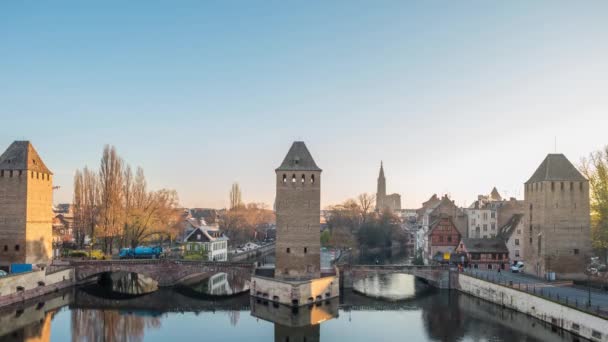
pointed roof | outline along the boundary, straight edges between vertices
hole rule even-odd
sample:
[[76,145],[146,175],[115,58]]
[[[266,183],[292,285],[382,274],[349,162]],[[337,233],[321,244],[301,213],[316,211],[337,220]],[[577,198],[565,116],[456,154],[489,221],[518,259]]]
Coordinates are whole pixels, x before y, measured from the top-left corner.
[[322,171],[316,164],[305,144],[303,141],[295,141],[292,145],[290,149],[284,159],[282,163],[275,171]]
[[513,233],[523,218],[524,214],[514,214],[504,226],[500,227],[498,232],[498,236],[506,240],[510,238]]
[[14,141],[0,157],[0,169],[5,170],[28,170],[40,172],[48,174],[53,174],[46,166],[31,143],[28,141]]
[[533,183],[545,181],[586,181],[586,179],[563,154],[548,154],[541,164],[532,176],[526,183]]
[[494,187],[491,192],[490,194],[490,198],[495,201],[501,201],[502,199],[502,198],[498,191],[496,187]]
[[381,160],[381,165],[379,173],[379,178],[385,178],[384,173],[383,167],[383,163]]

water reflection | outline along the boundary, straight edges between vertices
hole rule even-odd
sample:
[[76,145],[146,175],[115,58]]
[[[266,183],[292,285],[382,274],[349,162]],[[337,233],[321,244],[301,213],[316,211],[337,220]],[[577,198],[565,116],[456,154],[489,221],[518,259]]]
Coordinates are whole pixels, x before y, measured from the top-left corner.
[[[175,288],[163,288],[148,294],[119,299],[100,296],[83,288],[53,294],[35,301],[0,309],[0,341],[145,341],[186,340],[196,338],[212,341],[244,341],[253,342],[270,340],[281,341],[365,341],[381,339],[387,341],[405,340],[416,341],[574,341],[573,336],[524,315],[466,295],[444,291],[428,291],[407,300],[385,301],[346,291],[341,298],[315,305],[302,307],[294,312],[291,308],[251,299],[247,294],[224,297],[193,297],[185,295]],[[392,282],[401,283],[404,290],[412,282],[396,275]]]
[[352,285],[355,291],[371,297],[394,301],[397,300],[403,300],[413,298],[422,293],[429,290],[428,286],[410,275],[404,274],[378,274],[358,280]]
[[111,272],[106,273],[102,273],[98,278],[97,284],[107,291],[119,294],[134,295],[141,295],[156,291],[158,288],[158,283],[151,278],[141,274],[126,272]]
[[217,296],[228,296],[238,294],[249,290],[249,281],[245,280],[241,277],[235,276],[231,276],[226,273],[217,273],[210,277],[204,276],[192,278],[178,286],[186,291],[190,290],[202,295]]
[[102,342],[105,341],[111,342],[116,341],[130,341],[134,342],[143,341],[145,330],[158,329],[161,327],[161,318],[152,313],[143,312],[141,313],[135,313],[127,311],[106,310],[74,309],[71,312],[72,341]]

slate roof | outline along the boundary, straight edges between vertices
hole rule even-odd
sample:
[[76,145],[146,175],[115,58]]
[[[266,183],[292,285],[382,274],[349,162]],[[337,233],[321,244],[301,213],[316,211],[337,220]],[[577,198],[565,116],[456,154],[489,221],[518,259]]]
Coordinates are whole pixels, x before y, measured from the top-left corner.
[[499,230],[498,235],[502,238],[506,240],[510,238],[513,233],[516,229],[520,222],[523,218],[524,214],[514,214],[505,225],[499,228]]
[[545,181],[586,181],[586,179],[563,154],[548,154],[541,164],[532,176],[526,183],[533,183]]
[[5,170],[26,170],[35,171],[47,174],[53,174],[46,166],[31,143],[28,141],[14,141],[0,157],[0,169]]
[[322,171],[316,164],[312,156],[303,141],[295,141],[288,152],[282,163],[275,171]]
[[462,242],[468,253],[508,253],[508,249],[505,243],[502,239],[496,238],[489,239],[487,238],[462,238]]

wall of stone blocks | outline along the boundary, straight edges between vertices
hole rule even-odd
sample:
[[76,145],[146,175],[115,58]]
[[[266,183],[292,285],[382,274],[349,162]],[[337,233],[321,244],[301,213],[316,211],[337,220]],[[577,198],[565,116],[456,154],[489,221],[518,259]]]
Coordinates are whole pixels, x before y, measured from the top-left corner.
[[276,279],[256,276],[251,279],[251,292],[252,296],[259,297],[283,304],[292,306],[296,300],[298,306],[307,304],[339,296],[339,276],[331,276],[304,281],[284,281]]
[[[276,216],[277,226],[276,249],[276,262],[275,277],[286,279],[308,279],[320,277],[320,201],[321,173],[308,171],[292,172],[277,171],[276,193]],[[292,183],[292,178],[295,174],[296,181]],[[314,184],[310,181],[314,175]],[[305,181],[301,182],[303,174]],[[284,174],[287,181],[283,181]]]
[[[555,272],[558,278],[585,278],[584,272],[591,253],[589,184],[585,182],[555,181],[545,181],[526,185],[525,194],[525,240],[526,260],[528,264],[528,272],[543,276],[549,271]],[[541,237],[539,250],[539,233]]]

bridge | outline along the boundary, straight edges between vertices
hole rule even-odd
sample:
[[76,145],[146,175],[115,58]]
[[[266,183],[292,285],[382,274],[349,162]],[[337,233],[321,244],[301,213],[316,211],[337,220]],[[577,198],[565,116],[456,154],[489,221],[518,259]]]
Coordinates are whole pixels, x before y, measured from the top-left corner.
[[[237,279],[241,281],[249,281],[256,265],[250,262],[213,262],[161,259],[159,260],[117,260],[95,261],[69,261],[63,265],[75,268],[76,282],[83,282],[97,275],[108,272],[128,272],[144,275],[158,282],[159,287],[173,286],[194,277],[201,278],[206,278],[218,273],[227,273],[229,279]],[[352,288],[357,281],[371,276],[383,274],[409,274],[421,279],[433,286],[440,288],[450,288],[450,282],[449,269],[444,266],[390,265],[351,265],[343,264],[339,266],[341,288]]]
[[375,275],[388,274],[406,274],[411,275],[424,281],[435,287],[445,289],[450,288],[450,279],[449,268],[445,266],[422,266],[405,264],[403,265],[340,265],[340,280],[342,288],[352,288],[354,283],[365,278]]
[[156,281],[159,287],[173,286],[193,277],[209,277],[218,273],[227,273],[229,279],[236,279],[249,281],[252,273],[255,267],[253,263],[237,262],[209,262],[161,259],[159,260],[115,260],[93,261],[69,261],[65,266],[73,267],[75,271],[75,280],[79,283],[87,280],[97,275],[108,272],[126,272],[144,275]]

